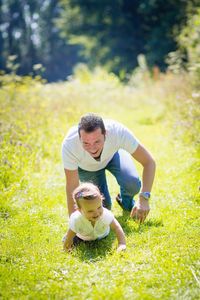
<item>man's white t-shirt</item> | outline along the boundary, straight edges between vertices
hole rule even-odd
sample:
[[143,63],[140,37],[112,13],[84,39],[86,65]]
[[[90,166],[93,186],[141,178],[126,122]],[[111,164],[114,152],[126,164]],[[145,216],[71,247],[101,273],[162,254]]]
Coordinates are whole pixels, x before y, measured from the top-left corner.
[[78,131],[78,126],[72,127],[67,134],[63,142],[62,147],[62,156],[64,168],[70,170],[77,170],[79,166],[82,170],[91,171],[97,171],[106,167],[109,162],[112,158],[115,153],[120,149],[124,149],[131,154],[137,149],[139,143],[130,130],[120,123],[113,120],[104,120],[104,124],[106,129],[106,134],[104,146],[101,155],[100,160],[95,160],[83,147],[80,141]]
[[78,210],[72,213],[69,220],[69,228],[76,233],[77,236],[82,239],[86,241],[101,239],[105,237],[109,234],[110,230],[110,225],[114,219],[114,216],[112,212],[105,208],[103,208],[103,213],[100,218],[100,219],[95,222],[94,227],[89,220],[85,218],[85,216],[81,214]]

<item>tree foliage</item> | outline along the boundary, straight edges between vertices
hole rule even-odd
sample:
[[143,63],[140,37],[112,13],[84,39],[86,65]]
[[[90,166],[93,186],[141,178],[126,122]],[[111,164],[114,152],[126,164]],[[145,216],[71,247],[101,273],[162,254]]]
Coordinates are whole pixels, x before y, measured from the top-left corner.
[[[74,66],[80,62],[85,62],[91,67],[102,65],[122,78],[126,77],[126,73],[131,73],[138,63],[137,58],[140,54],[145,55],[148,67],[158,66],[163,71],[166,66],[165,56],[170,52],[174,52],[179,48],[181,55],[187,53],[185,60],[196,61],[199,57],[199,46],[193,46],[198,44],[198,36],[199,26],[198,22],[199,14],[197,10],[200,0],[170,0],[166,1],[158,0],[136,0],[132,1],[124,0],[103,0],[99,1],[89,0],[0,0],[0,68],[8,72],[7,63],[9,56],[16,56],[16,67],[18,64],[18,74],[22,75],[30,73],[37,73],[45,70],[42,75],[50,81],[64,79],[71,74]],[[176,55],[172,55],[173,60],[177,61],[182,60],[177,52]],[[42,64],[43,68],[39,68]]]
[[26,74],[32,72],[35,64],[42,64],[45,70],[43,75],[49,80],[54,80],[60,78],[64,78],[71,72],[72,66],[77,60],[76,47],[67,45],[67,41],[61,38],[59,30],[54,24],[54,20],[59,14],[59,0],[48,0],[44,1],[40,0],[0,0],[0,15],[1,19],[0,26],[0,68],[9,71],[6,67],[6,62],[11,55],[16,55],[19,66],[18,74]]
[[181,33],[178,38],[178,43],[179,41],[180,48],[187,56],[187,69],[198,77],[198,81],[200,77],[200,6],[195,10],[194,14],[190,13],[186,25],[181,32]]
[[88,0],[84,1],[80,0],[62,0],[62,9],[60,18],[58,21],[58,25],[62,31],[64,36],[69,39],[71,44],[80,44],[84,46],[84,50],[82,50],[82,54],[92,66],[98,64],[107,65],[108,69],[118,73],[123,69],[127,72],[131,71],[137,64],[137,58],[138,54],[142,53],[146,55],[149,66],[157,65],[161,68],[165,67],[164,59],[168,52],[175,50],[177,45],[175,38],[175,33],[180,30],[186,19],[186,15],[187,1],[181,0],[176,1],[170,0],[164,2],[160,0],[146,0],[140,1],[116,0],[98,1]]

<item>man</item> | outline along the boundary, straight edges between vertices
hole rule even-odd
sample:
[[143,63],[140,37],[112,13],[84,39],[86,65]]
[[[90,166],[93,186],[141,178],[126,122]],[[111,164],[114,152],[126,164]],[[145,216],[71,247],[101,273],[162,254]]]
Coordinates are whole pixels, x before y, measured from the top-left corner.
[[[77,127],[72,127],[69,131],[63,142],[62,149],[62,155],[66,179],[66,189],[68,209],[69,216],[76,208],[72,196],[72,192],[79,184],[79,179],[81,182],[90,181],[97,185],[105,198],[104,202],[104,206],[111,210],[111,200],[107,184],[105,171],[107,170],[115,176],[120,188],[120,192],[116,198],[119,205],[125,210],[130,212],[130,216],[140,222],[144,222],[150,210],[149,203],[150,194],[155,174],[155,163],[151,155],[139,142],[129,130],[128,128],[113,120],[104,120],[99,116],[92,113],[88,113],[82,117]],[[135,167],[133,161],[132,157],[138,161],[143,167],[142,182],[142,186]],[[137,202],[135,205],[134,196],[139,193],[141,187],[141,191]]]

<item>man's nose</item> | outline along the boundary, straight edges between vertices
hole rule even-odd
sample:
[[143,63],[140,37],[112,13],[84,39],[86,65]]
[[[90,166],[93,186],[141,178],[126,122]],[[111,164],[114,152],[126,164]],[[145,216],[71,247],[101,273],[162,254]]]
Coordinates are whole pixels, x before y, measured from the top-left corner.
[[91,151],[94,151],[98,148],[94,145],[92,145],[90,148]]
[[91,149],[94,148],[94,144],[91,144],[87,146]]

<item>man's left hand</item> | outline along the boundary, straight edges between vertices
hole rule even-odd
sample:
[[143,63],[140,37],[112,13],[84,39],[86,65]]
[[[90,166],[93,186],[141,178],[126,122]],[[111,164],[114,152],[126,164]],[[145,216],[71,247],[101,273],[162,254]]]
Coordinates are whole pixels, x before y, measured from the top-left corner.
[[143,223],[145,220],[150,210],[149,204],[147,200],[141,197],[139,197],[139,199],[136,204],[132,209],[131,214],[130,212],[130,217],[131,217],[137,221],[135,222]]

